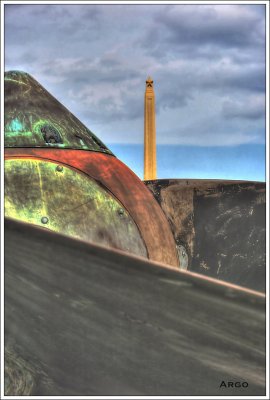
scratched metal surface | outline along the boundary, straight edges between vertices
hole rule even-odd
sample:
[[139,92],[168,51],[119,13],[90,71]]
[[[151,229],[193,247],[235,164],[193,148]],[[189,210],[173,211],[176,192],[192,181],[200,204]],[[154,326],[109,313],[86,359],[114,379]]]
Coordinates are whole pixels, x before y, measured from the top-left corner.
[[[6,219],[5,226],[5,332],[6,366],[5,385],[6,395],[42,395],[47,396],[82,395],[143,395],[167,395],[243,396],[250,395],[263,396],[265,392],[265,300],[263,295],[206,278],[201,278],[191,273],[179,271],[122,253],[74,240],[40,228]],[[248,388],[219,388],[222,381],[248,381]]]
[[6,160],[5,165],[5,216],[40,226],[69,236],[115,248],[142,256],[147,257],[147,251],[137,226],[124,206],[108,191],[94,180],[77,170],[64,165],[39,159],[19,158]]
[[266,188],[264,182],[250,182],[246,181],[166,179],[145,182],[147,186],[155,196],[170,223],[178,248],[181,264],[185,269],[265,292],[266,257]]
[[33,77],[26,73],[21,71],[10,71],[5,73],[4,87],[5,89],[5,147],[36,147],[59,148],[70,148],[97,151],[112,154],[110,150],[85,126],[58,101],[37,82]]

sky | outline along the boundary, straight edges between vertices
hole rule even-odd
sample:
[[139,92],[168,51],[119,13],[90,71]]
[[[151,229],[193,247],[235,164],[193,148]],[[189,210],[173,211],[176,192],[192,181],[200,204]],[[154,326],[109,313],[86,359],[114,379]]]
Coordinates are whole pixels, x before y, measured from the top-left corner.
[[[113,151],[140,176],[142,172],[141,157],[129,156],[129,149],[136,144],[135,148],[141,148],[143,141],[145,80],[149,74],[153,77],[156,99],[157,143],[160,149],[174,148],[174,159],[179,148],[179,170],[168,154],[168,163],[171,167],[165,171],[158,159],[159,177],[181,177],[181,154],[192,147],[194,157],[200,157],[192,172],[199,178],[209,173],[209,178],[214,177],[213,173],[220,164],[220,151],[227,155],[223,170],[230,166],[232,172],[228,179],[251,179],[264,180],[265,110],[265,5],[188,4],[114,5],[73,4],[50,5],[38,4],[5,4],[5,70],[22,70],[29,73],[74,114]],[[199,167],[204,147],[212,162],[207,171]],[[238,159],[239,149],[244,152],[249,149],[241,164]],[[253,176],[246,172],[248,166],[252,168],[254,163]]]

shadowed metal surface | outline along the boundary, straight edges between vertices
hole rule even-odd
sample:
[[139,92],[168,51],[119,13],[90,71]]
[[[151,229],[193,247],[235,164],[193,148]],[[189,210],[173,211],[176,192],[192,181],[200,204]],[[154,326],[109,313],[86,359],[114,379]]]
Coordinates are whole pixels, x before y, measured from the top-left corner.
[[[13,381],[12,376],[22,376],[23,381],[28,383],[25,393],[33,395],[94,395],[265,395],[265,298],[262,294],[206,278],[200,278],[195,274],[183,272],[122,253],[71,239],[34,226],[7,220],[5,224],[5,361],[8,371],[6,375],[6,394],[20,395],[14,391],[24,385]],[[220,388],[221,381],[248,381],[248,388]]]
[[266,257],[266,212],[265,183],[260,182],[214,180],[187,180],[165,179],[145,182],[147,186],[156,197],[170,223],[178,249],[182,268],[252,288],[256,290],[265,291]]

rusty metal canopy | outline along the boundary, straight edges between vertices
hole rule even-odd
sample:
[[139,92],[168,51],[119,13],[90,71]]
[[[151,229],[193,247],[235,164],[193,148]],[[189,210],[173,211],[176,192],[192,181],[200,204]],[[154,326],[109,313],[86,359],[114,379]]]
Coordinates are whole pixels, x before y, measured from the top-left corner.
[[88,150],[101,152],[113,155],[112,152],[84,125],[32,77],[27,73],[19,71],[10,71],[5,73],[5,79],[4,83],[5,93],[5,147],[24,147],[67,148]]

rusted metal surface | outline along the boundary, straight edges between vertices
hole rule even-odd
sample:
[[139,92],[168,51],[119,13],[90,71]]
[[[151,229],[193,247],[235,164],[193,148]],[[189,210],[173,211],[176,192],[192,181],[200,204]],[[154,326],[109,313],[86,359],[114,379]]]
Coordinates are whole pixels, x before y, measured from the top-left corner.
[[[130,214],[137,226],[147,249],[149,259],[171,265],[178,268],[179,264],[175,243],[169,224],[163,212],[151,193],[134,173],[115,157],[96,152],[92,152],[76,150],[25,148],[20,149],[5,149],[5,159],[17,157],[33,157],[68,165],[85,173],[90,177],[98,182],[114,195],[123,205]],[[68,195],[68,189],[65,194]]]
[[265,227],[266,222],[265,215],[265,183],[257,182],[210,180],[157,180],[146,182],[147,186],[153,193],[160,204],[170,223],[179,250],[180,266],[186,264],[187,269],[209,276],[235,283],[258,290],[265,291],[265,268],[266,264]]
[[[263,396],[265,392],[265,295],[203,277],[162,266],[143,259],[76,240],[31,225],[6,220],[5,225],[5,338],[6,394],[16,396],[23,395],[42,396],[85,396],[126,395],[185,396]],[[247,382],[249,387],[220,387],[222,381]]]
[[[17,157],[27,158],[32,157],[61,164],[72,167],[87,175],[91,182],[95,181],[114,196],[123,206],[137,226],[147,251],[140,250],[141,254],[147,253],[150,259],[166,263],[178,267],[179,263],[174,240],[168,223],[160,207],[141,181],[125,165],[115,158],[99,139],[28,74],[16,71],[5,73],[5,155],[6,159]],[[63,221],[62,226],[64,228],[65,214],[64,198],[75,194],[67,187],[63,189],[62,203],[59,207],[58,220],[62,214]],[[41,223],[49,228],[52,220],[47,221],[45,214]],[[107,230],[111,230],[110,243],[114,243],[112,224],[112,220]],[[121,235],[126,236],[128,227],[124,227]],[[137,242],[132,251],[138,254]],[[10,188],[6,190],[15,192],[17,188]],[[87,233],[88,238],[95,237]],[[116,238],[114,246],[118,246]],[[67,234],[70,228],[66,226]],[[89,221],[90,215],[85,219]],[[131,247],[124,245],[125,249]],[[97,241],[102,243],[103,239]],[[80,231],[76,227],[76,232]]]
[[119,249],[142,256],[147,258],[147,250],[137,227],[130,215],[121,203],[110,193],[103,188],[94,180],[79,171],[64,165],[37,159],[18,158],[6,160],[5,165],[5,215],[22,221],[32,223],[69,236]]
[[5,79],[4,83],[5,93],[5,147],[43,147],[83,149],[97,151],[112,154],[110,150],[87,128],[58,101],[39,84],[35,79],[25,72],[19,71],[11,71],[5,73]]

